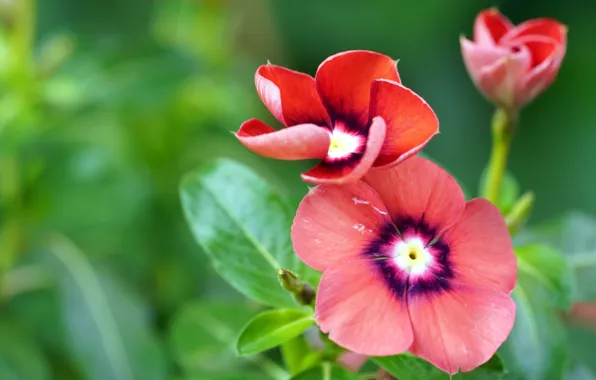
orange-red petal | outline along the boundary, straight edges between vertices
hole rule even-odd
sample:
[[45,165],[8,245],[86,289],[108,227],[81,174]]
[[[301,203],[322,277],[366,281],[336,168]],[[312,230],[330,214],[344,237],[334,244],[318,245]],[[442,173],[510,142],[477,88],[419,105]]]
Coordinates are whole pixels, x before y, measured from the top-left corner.
[[315,319],[323,332],[328,333],[331,340],[353,352],[370,356],[381,356],[398,354],[407,350],[412,342],[413,335],[404,294],[394,294],[392,290],[388,288],[372,262],[362,260],[355,262],[350,262],[328,269],[323,273],[317,294]]
[[463,285],[497,291],[509,294],[515,286],[517,279],[517,262],[512,243],[505,221],[498,208],[487,200],[478,198],[468,202],[460,219],[444,233],[442,238],[450,248],[450,257],[451,267],[455,276],[454,281]]
[[488,361],[507,338],[512,329],[515,318],[515,304],[509,294],[461,286],[437,295],[414,297],[408,297],[408,308],[414,333],[414,341],[409,351],[421,357],[447,373],[468,372]]
[[548,18],[542,18],[538,19],[529,20],[518,25],[507,33],[503,38],[503,42],[510,42],[522,37],[530,37],[539,36],[551,38],[559,44],[563,44],[566,45],[567,39],[567,28],[562,24],[556,20]]
[[235,135],[243,145],[252,151],[260,155],[271,158],[285,160],[294,160],[318,158],[322,158],[326,156],[329,148],[330,138],[330,133],[326,128],[311,124],[302,124],[283,129],[278,131],[272,128],[261,121],[256,119],[250,119],[243,124]]
[[315,77],[317,89],[323,103],[333,121],[339,120],[350,124],[356,128],[365,128],[369,121],[369,115],[370,93],[372,82],[377,79],[387,79],[399,82],[399,77],[395,61],[386,55],[369,51],[347,51],[328,57],[319,67]]
[[381,116],[387,124],[387,130],[383,146],[374,166],[392,165],[400,162],[421,150],[433,136],[439,132],[439,122],[433,110],[422,98],[412,91],[399,83],[387,80],[377,80],[373,82],[371,93],[371,103],[370,112],[372,116]]
[[354,183],[341,186],[329,185],[321,185],[310,190],[300,203],[292,226],[291,233],[294,249],[301,260],[309,266],[320,271],[339,265],[344,262],[356,260],[363,250],[376,235],[382,226],[390,222],[384,205],[373,189],[360,180]]
[[396,166],[389,169],[373,169],[364,177],[364,181],[370,185],[379,195],[387,208],[393,220],[401,220],[405,218],[411,218],[418,222],[424,221],[424,223],[434,228],[437,235],[458,221],[464,211],[465,203],[465,197],[461,188],[452,176],[439,166],[427,159],[415,156]]
[[474,27],[474,42],[484,45],[496,45],[502,37],[510,30],[513,28],[513,24],[497,10],[493,8],[482,11],[479,13],[475,20]]
[[329,124],[329,118],[323,106],[316,90],[314,78],[308,75],[271,64],[259,66],[255,76],[255,84],[260,98],[274,116],[287,127],[307,123],[323,126]]

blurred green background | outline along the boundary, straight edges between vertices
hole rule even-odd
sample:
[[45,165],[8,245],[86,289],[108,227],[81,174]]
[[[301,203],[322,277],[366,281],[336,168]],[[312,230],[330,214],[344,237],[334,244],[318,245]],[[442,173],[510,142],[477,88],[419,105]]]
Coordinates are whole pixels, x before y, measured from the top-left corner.
[[[183,375],[175,347],[187,337],[169,333],[173,318],[192,301],[212,299],[236,299],[238,294],[217,278],[193,240],[183,219],[178,196],[178,182],[185,172],[217,156],[231,157],[254,168],[297,202],[307,189],[298,174],[313,165],[309,162],[281,162],[258,157],[241,146],[231,134],[247,118],[258,117],[277,126],[257,97],[253,82],[254,70],[267,60],[311,75],[325,57],[346,49],[371,49],[397,58],[403,83],[424,97],[438,114],[442,132],[424,150],[456,175],[468,189],[474,189],[488,156],[491,107],[475,90],[460,58],[459,35],[470,35],[477,11],[495,5],[515,22],[541,16],[555,17],[569,26],[568,52],[556,83],[523,112],[519,132],[512,147],[511,167],[523,189],[534,189],[537,199],[533,221],[540,221],[574,208],[595,214],[596,112],[593,105],[596,85],[595,2],[427,0],[423,2],[387,0],[158,0],[0,0],[0,272],[2,276],[0,315],[0,379],[118,379],[108,368],[124,368],[136,379],[165,379]],[[39,269],[39,263],[50,269],[55,280]]]

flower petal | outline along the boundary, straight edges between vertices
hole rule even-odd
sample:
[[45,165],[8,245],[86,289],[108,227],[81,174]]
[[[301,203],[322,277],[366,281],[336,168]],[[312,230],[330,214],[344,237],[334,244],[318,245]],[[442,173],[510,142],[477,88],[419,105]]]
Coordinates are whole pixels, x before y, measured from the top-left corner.
[[548,18],[538,18],[540,19],[535,19],[524,22],[512,29],[502,38],[503,43],[507,43],[512,42],[518,38],[523,37],[527,37],[540,36],[554,39],[559,44],[566,45],[567,37],[567,28],[562,24],[556,20]]
[[528,72],[531,64],[531,55],[527,47],[521,45],[516,52],[502,58],[491,65],[486,67],[480,72],[476,81],[477,86],[488,99],[506,108],[511,108],[521,101],[518,97],[518,87],[522,80],[523,76]]
[[515,317],[515,304],[508,294],[461,286],[437,295],[414,297],[408,297],[408,308],[414,332],[414,340],[410,352],[423,358],[449,374],[453,374],[459,371],[468,372],[488,361],[506,339],[512,329]]
[[350,159],[342,160],[332,160],[328,157],[312,169],[300,175],[304,181],[316,184],[342,184],[352,182],[361,178],[372,166],[379,154],[386,134],[386,125],[384,121],[381,117],[375,117],[370,127],[366,141],[366,146],[363,154],[354,160]]
[[364,181],[370,185],[379,195],[394,221],[400,220],[409,217],[418,222],[423,221],[435,230],[435,235],[439,235],[444,230],[452,225],[460,218],[465,206],[465,197],[462,190],[453,177],[440,167],[427,159],[415,156],[396,166],[389,169],[373,169],[364,177]]
[[509,48],[496,45],[484,45],[473,42],[461,36],[460,41],[462,56],[467,69],[475,83],[477,82],[479,77],[483,70],[503,58],[511,54],[511,50]]
[[338,362],[344,367],[348,369],[353,372],[358,372],[362,367],[368,360],[368,356],[359,354],[352,352],[348,351],[340,355]]
[[426,144],[439,130],[439,122],[432,108],[419,96],[409,89],[396,82],[382,79],[373,82],[371,93],[371,106],[370,111],[372,116],[381,116],[387,125],[387,131],[381,151],[374,165],[377,166],[392,165],[400,162],[421,150]]
[[530,40],[526,41],[524,45],[532,52],[533,64],[533,68],[524,76],[523,80],[518,89],[519,93],[520,105],[523,105],[529,102],[545,90],[554,80],[558,73],[565,53],[564,46],[558,45],[551,39],[544,37],[539,39],[535,37]]
[[323,106],[316,90],[314,78],[308,75],[271,64],[259,66],[255,76],[255,84],[260,98],[274,116],[286,126],[309,123],[322,126],[329,125],[329,118]]
[[476,43],[483,45],[496,45],[502,37],[510,30],[513,28],[513,24],[495,8],[490,8],[479,13],[475,20],[474,27],[474,39]]
[[267,157],[284,160],[294,160],[318,158],[324,158],[327,154],[330,141],[330,133],[326,128],[311,124],[303,124],[294,126],[277,131],[267,125],[261,121],[256,119],[250,119],[243,124],[235,135],[245,147],[260,155]]
[[368,51],[347,51],[327,58],[319,67],[315,76],[316,86],[322,101],[333,122],[338,121],[346,122],[354,128],[364,129],[369,121],[370,90],[372,82],[377,79],[387,79],[400,82],[395,61],[385,55]]
[[293,246],[299,258],[310,267],[322,271],[330,267],[337,266],[346,261],[356,260],[369,243],[376,237],[381,227],[389,222],[388,214],[382,202],[373,189],[360,180],[343,186],[327,185],[318,186],[311,190],[303,199],[298,208],[291,231]]
[[380,273],[375,270],[374,262],[363,260],[359,262],[353,262],[327,269],[323,274],[318,290],[316,302],[316,314],[315,319],[324,333],[329,333],[329,338],[341,346],[356,353],[371,356],[395,355],[406,351],[411,345],[413,335],[404,295],[394,294],[385,284]]
[[515,286],[517,278],[517,261],[515,256],[511,239],[505,221],[498,208],[488,201],[484,199],[477,198],[468,202],[459,221],[446,231],[443,235],[444,240],[450,248],[450,260],[455,277],[454,281],[472,287],[498,291],[509,294]]

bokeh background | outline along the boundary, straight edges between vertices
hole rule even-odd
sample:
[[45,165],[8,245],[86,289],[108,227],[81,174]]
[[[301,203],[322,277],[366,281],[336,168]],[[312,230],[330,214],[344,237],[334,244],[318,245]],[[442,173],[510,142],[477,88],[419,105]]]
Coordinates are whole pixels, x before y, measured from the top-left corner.
[[[178,182],[184,173],[218,156],[230,157],[254,168],[296,202],[308,189],[298,176],[313,163],[280,162],[259,157],[244,149],[231,134],[247,118],[258,117],[277,126],[257,97],[252,77],[258,65],[267,61],[312,74],[325,57],[348,49],[371,49],[397,58],[403,83],[424,97],[437,112],[442,131],[424,151],[443,164],[474,192],[490,147],[489,122],[493,108],[476,92],[460,58],[459,35],[471,35],[474,16],[483,8],[496,6],[514,22],[541,16],[555,17],[569,26],[568,52],[556,83],[523,112],[519,132],[512,147],[511,166],[523,189],[533,189],[537,198],[533,222],[544,220],[573,208],[596,215],[596,108],[596,49],[595,2],[443,0],[410,1],[362,0],[0,0],[0,273],[2,277],[0,313],[0,379],[114,379],[102,362],[129,368],[134,379],[168,379],[183,375],[182,367],[193,358],[180,359],[176,349],[190,338],[183,332],[171,332],[173,319],[191,303],[240,297],[217,278],[184,223],[178,196]],[[187,330],[196,342],[211,339],[200,334],[207,321]],[[39,268],[39,262],[51,268],[59,286]],[[211,358],[209,350],[194,355]]]

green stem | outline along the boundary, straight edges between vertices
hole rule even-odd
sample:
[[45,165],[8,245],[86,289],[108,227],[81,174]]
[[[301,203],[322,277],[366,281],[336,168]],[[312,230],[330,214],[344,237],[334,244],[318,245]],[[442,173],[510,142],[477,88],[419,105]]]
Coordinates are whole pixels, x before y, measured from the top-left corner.
[[505,218],[507,226],[512,236],[516,234],[524,225],[528,219],[532,210],[533,205],[534,201],[534,194],[532,191],[528,191],[518,199],[514,205],[511,208]]
[[503,180],[507,166],[507,162],[512,138],[514,133],[517,121],[517,116],[515,112],[508,111],[501,109],[497,109],[494,115],[492,123],[493,137],[493,145],[488,167],[487,188],[485,196],[490,202],[497,204],[499,200]]
[[19,0],[16,2],[14,30],[12,34],[13,38],[13,45],[14,53],[17,59],[16,64],[23,68],[25,67],[29,67],[32,55],[32,50],[34,41],[36,8],[36,0]]

